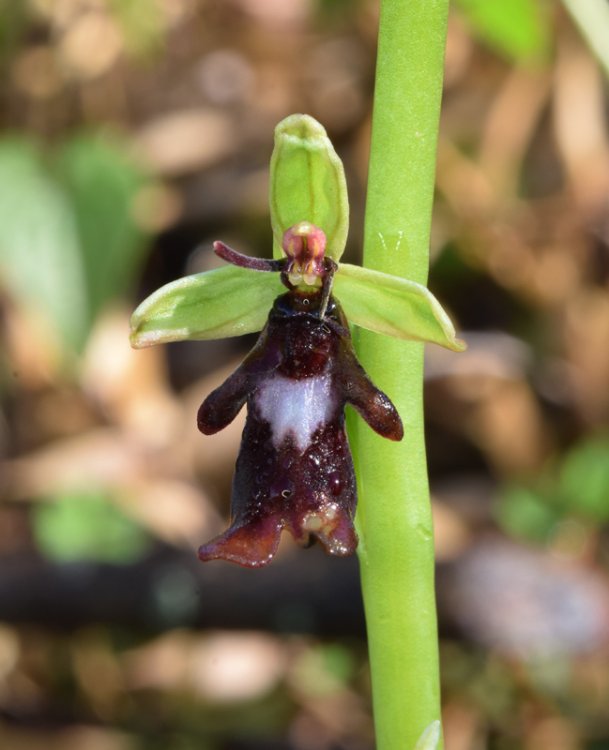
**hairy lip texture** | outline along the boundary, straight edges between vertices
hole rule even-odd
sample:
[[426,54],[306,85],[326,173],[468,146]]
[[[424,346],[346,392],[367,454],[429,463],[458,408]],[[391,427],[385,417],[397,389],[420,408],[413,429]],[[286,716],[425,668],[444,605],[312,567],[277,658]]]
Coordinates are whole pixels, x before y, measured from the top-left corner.
[[355,356],[346,320],[338,304],[331,298],[323,318],[315,314],[322,302],[320,292],[304,294],[293,290],[277,298],[260,338],[239,368],[201,404],[198,415],[199,430],[211,435],[229,424],[247,402],[248,413],[233,481],[230,529],[199,549],[200,560],[225,559],[251,568],[268,564],[277,550],[281,531],[286,528],[303,547],[317,539],[331,555],[353,554],[358,542],[353,523],[357,500],[354,470],[344,424],[344,405],[350,402],[375,431],[391,440],[400,440],[403,434],[401,420],[389,398],[372,384]]

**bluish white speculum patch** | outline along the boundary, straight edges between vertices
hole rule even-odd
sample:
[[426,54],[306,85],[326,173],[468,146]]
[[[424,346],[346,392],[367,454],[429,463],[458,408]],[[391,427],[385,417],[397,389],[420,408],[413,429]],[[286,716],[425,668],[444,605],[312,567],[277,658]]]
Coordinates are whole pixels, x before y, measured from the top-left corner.
[[331,376],[327,374],[296,380],[277,374],[260,385],[253,401],[262,418],[268,422],[271,428],[273,445],[278,449],[289,436],[302,453],[311,443],[314,433],[331,419],[334,408],[334,401]]

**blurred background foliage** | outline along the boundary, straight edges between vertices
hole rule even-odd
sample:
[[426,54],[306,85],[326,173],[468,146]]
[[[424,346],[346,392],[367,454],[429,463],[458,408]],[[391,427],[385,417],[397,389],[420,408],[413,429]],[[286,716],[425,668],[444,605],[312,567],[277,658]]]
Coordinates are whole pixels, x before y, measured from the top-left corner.
[[[256,572],[195,561],[195,547],[222,528],[243,418],[213,438],[198,435],[194,417],[201,399],[228,374],[253,342],[253,337],[132,352],[128,345],[128,314],[143,297],[167,281],[214,266],[211,241],[220,238],[253,255],[271,254],[266,178],[274,125],[290,112],[307,111],[326,125],[346,166],[353,209],[347,259],[357,262],[361,243],[378,6],[376,0],[0,0],[0,640],[0,746],[16,750],[151,750],[155,748],[371,750],[373,737],[363,621],[355,560],[335,561],[288,544],[270,569]],[[609,43],[604,0],[534,0],[455,0],[450,17],[432,244],[431,288],[451,310],[470,347],[463,356],[428,347],[426,378],[428,449],[436,531],[445,728],[448,750],[609,750],[609,213],[608,93],[601,52]]]

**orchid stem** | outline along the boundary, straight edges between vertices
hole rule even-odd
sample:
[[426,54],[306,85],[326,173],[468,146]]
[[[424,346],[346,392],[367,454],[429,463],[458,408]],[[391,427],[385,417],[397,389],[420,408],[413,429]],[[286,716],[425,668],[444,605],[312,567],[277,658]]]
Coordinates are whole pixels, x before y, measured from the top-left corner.
[[[390,445],[359,420],[349,419],[359,487],[358,530],[360,538],[359,555],[369,644],[377,750],[412,750],[427,727],[440,717],[439,665],[435,600],[433,534],[425,451],[422,397],[423,374],[423,345],[357,330],[356,342],[359,358],[375,383],[391,397],[402,417],[406,434],[402,442]],[[428,270],[428,254],[448,4],[448,0],[381,0],[381,11],[368,190],[365,223],[364,266],[426,284]]]

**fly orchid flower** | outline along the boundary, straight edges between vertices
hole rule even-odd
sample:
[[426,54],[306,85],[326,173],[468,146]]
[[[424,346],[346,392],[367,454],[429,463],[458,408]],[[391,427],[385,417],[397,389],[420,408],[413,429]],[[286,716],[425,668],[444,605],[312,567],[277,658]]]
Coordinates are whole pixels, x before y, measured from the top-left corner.
[[199,430],[210,435],[227,426],[247,402],[248,414],[234,476],[229,530],[199,549],[200,560],[226,559],[251,568],[267,564],[275,554],[282,529],[287,529],[304,546],[317,539],[331,555],[353,554],[358,543],[353,524],[356,502],[355,476],[344,424],[344,407],[349,402],[378,434],[396,441],[404,436],[400,418],[389,398],[372,383],[355,357],[348,323],[402,338],[435,342],[457,351],[463,348],[446,313],[426,287],[404,279],[338,262],[347,239],[348,209],[343,168],[322,126],[307,115],[292,115],[277,126],[271,166],[271,217],[275,241],[273,260],[250,258],[217,241],[214,252],[231,265],[171,282],[144,301],[132,316],[132,343],[135,347],[186,339],[210,339],[262,330],[259,340],[238,369],[202,403],[198,415]]
[[276,298],[260,338],[240,367],[204,401],[198,412],[198,428],[205,434],[213,434],[231,422],[246,402],[248,414],[233,482],[231,527],[226,532],[199,549],[200,560],[222,558],[253,567],[266,564],[274,556],[282,529],[288,529],[296,540],[306,547],[315,537],[331,555],[353,554],[358,543],[353,523],[356,506],[356,481],[345,428],[344,406],[350,402],[377,433],[394,440],[400,440],[404,433],[399,415],[387,396],[373,385],[356,359],[346,318],[329,292],[336,263],[324,258],[326,239],[323,230],[304,221],[285,231],[282,245],[287,257],[281,261],[267,261],[245,257],[217,241],[214,246],[217,255],[240,267],[279,272],[288,292]]

